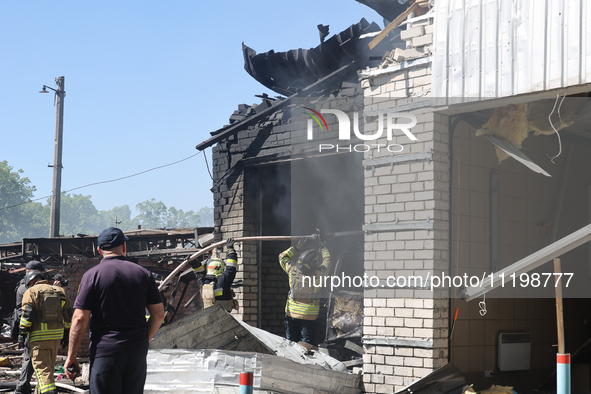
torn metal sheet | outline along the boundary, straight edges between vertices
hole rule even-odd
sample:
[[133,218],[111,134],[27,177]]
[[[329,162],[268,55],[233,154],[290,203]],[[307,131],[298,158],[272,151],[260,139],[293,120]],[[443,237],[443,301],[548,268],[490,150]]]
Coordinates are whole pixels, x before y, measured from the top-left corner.
[[343,363],[321,352],[314,352],[308,355],[308,350],[304,347],[295,342],[289,340],[261,329],[251,326],[239,320],[235,320],[240,324],[276,355],[301,364],[312,364],[321,366],[327,369],[346,372],[347,368]]
[[214,305],[161,328],[155,337],[150,343],[150,349],[211,349],[245,351],[280,356],[300,364],[316,365],[329,370],[346,371],[346,366],[339,361],[327,355],[317,352],[310,355],[304,347],[286,339],[258,328],[253,327],[237,319],[231,314],[227,312],[219,305]]
[[178,394],[201,393],[231,393],[235,391],[221,390],[226,387],[238,387],[240,372],[252,371],[254,376],[253,385],[261,393],[268,392],[284,394],[292,393],[303,394],[361,394],[361,375],[327,370],[317,365],[303,365],[281,357],[248,352],[235,352],[212,350],[159,349],[149,351],[147,359],[147,377],[144,392],[150,394],[165,392],[174,392]]
[[[282,95],[289,96],[323,78],[342,67],[355,62],[356,66],[349,71],[338,83],[344,80],[357,80],[357,70],[365,68],[369,63],[369,52],[366,45],[372,40],[366,36],[362,40],[361,36],[368,33],[377,32],[381,30],[377,24],[368,22],[364,18],[360,22],[339,33],[334,35],[318,46],[309,50],[300,48],[284,52],[276,52],[272,50],[268,52],[257,54],[256,51],[243,44],[244,68],[253,78],[268,88]],[[322,86],[331,89],[339,86]]]
[[161,349],[157,350],[149,350],[147,358],[147,375],[144,393],[174,392],[178,394],[189,393],[212,393],[215,386],[238,386],[240,373],[246,371],[253,371],[253,383],[254,387],[260,387],[262,368],[262,361],[257,353],[245,353],[225,352],[213,350],[186,350]]
[[173,323],[160,328],[154,339],[150,343],[150,349],[213,349],[247,351],[269,354],[274,353],[266,347],[237,321],[232,315],[228,313],[219,305],[212,306],[178,320]]
[[502,138],[491,135],[483,135],[497,147],[533,171],[549,177],[552,176],[544,170],[525,155],[522,151],[517,148],[507,140]]
[[410,393],[417,394],[458,394],[462,393],[463,388],[466,384],[466,380],[458,368],[451,363],[436,370],[424,377],[414,382],[408,386],[396,392],[396,394],[406,394]]

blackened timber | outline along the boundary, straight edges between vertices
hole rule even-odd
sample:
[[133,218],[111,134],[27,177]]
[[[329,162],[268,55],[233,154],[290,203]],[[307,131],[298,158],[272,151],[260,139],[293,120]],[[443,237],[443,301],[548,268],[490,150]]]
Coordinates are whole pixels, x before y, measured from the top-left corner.
[[259,121],[271,115],[277,111],[291,104],[292,100],[299,97],[306,97],[306,94],[318,91],[322,87],[328,86],[341,79],[341,75],[345,74],[355,67],[355,62],[351,62],[350,64],[343,66],[320,80],[285,99],[281,101],[275,101],[272,106],[261,112],[248,117],[244,120],[229,127],[221,129],[213,133],[213,137],[197,145],[195,149],[202,151],[209,147],[214,145],[219,142],[234,135],[248,127],[255,124]]

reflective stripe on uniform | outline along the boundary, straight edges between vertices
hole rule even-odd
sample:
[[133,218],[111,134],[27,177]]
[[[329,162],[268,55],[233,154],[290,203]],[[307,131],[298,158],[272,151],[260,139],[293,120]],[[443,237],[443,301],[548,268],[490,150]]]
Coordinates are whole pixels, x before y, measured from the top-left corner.
[[221,296],[223,293],[223,288],[215,288],[214,291],[214,296]]
[[23,317],[21,317],[20,324],[22,326],[26,328],[31,327],[33,323],[27,320]]
[[308,304],[299,302],[292,299],[288,297],[286,305],[286,313],[288,314],[293,313],[298,315],[317,316],[319,313],[319,305],[315,302]]
[[29,341],[32,342],[36,341],[53,340],[59,340],[63,338],[64,331],[62,327],[61,329],[45,330],[38,330],[34,331],[29,334]]
[[40,371],[37,369],[35,369],[35,373],[37,377],[38,383],[37,389],[39,393],[44,393],[48,392],[52,390],[56,390],[56,386],[55,383],[43,384],[43,380]]
[[231,259],[227,259],[226,262],[226,266],[230,266],[236,268],[237,266],[237,260]]

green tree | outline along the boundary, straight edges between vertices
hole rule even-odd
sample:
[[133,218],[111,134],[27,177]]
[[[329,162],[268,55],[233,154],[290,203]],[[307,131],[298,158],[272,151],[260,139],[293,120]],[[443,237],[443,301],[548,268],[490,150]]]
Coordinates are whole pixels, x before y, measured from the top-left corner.
[[128,231],[137,229],[138,221],[134,218],[131,217],[132,212],[129,205],[125,204],[125,205],[112,208],[111,210],[104,211],[100,211],[99,215],[101,218],[101,225],[102,229],[113,226],[117,223],[117,227],[124,231]]
[[197,213],[197,214],[199,218],[199,222],[198,222],[200,227],[213,227],[214,225],[214,212],[213,208],[207,207],[202,207]]
[[22,231],[30,224],[30,217],[31,211],[26,208],[26,204],[20,205],[31,199],[35,190],[34,186],[30,185],[30,181],[27,177],[21,178],[22,170],[14,171],[12,167],[5,161],[0,161],[0,242],[3,243],[15,242],[20,240]]
[[166,228],[168,223],[167,218],[167,208],[165,204],[152,198],[136,205],[136,208],[139,212],[135,219],[142,228],[155,229],[162,228]]

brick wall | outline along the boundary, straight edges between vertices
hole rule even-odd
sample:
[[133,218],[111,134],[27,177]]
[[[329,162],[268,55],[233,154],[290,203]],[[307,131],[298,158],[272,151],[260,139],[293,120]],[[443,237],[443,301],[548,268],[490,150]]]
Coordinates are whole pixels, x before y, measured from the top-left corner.
[[[385,280],[390,276],[403,277],[432,275],[448,271],[449,213],[449,158],[447,117],[434,113],[430,106],[431,64],[428,57],[431,41],[429,19],[412,24],[401,36],[409,44],[404,52],[393,53],[379,69],[361,72],[365,98],[365,129],[367,134],[375,133],[377,126],[376,116],[379,111],[406,112],[416,115],[417,123],[410,131],[419,139],[413,142],[401,132],[395,133],[391,142],[383,138],[378,142],[385,144],[399,144],[404,148],[398,153],[373,150],[365,153],[365,229],[376,229],[365,234],[365,274]],[[381,286],[377,288],[366,288],[364,303],[365,307],[364,340],[366,351],[364,358],[364,380],[366,393],[389,393],[398,390],[446,363],[448,355],[448,326],[449,300],[446,292],[431,292],[414,288],[398,289]],[[397,338],[397,346],[382,343]],[[427,226],[428,229],[411,229],[414,225]]]
[[[291,219],[293,210],[302,222],[313,222],[305,219],[315,215],[309,205],[295,208],[298,202],[291,202],[291,176],[284,177],[283,173],[291,174],[291,165],[283,163],[295,158],[304,158],[311,154],[318,157],[318,144],[324,141],[334,141],[338,133],[335,116],[327,117],[328,130],[320,133],[315,129],[314,141],[307,141],[307,116],[303,114],[302,107],[337,108],[348,111],[363,106],[358,83],[346,83],[347,93],[333,95],[319,100],[311,99],[294,100],[291,106],[274,114],[258,123],[243,130],[214,146],[212,152],[214,187],[214,220],[217,240],[258,235],[282,235],[312,233],[316,227],[307,228],[296,221],[292,224]],[[289,289],[287,277],[278,265],[278,254],[288,247],[289,243],[264,243],[262,247],[262,267],[258,268],[258,242],[244,242],[237,279],[244,279],[244,287],[236,293],[241,307],[236,316],[249,324],[256,326],[260,318],[262,328],[278,334],[285,334],[283,324],[285,301]],[[259,296],[259,279],[261,300],[257,300]],[[259,318],[259,306],[262,312]]]

